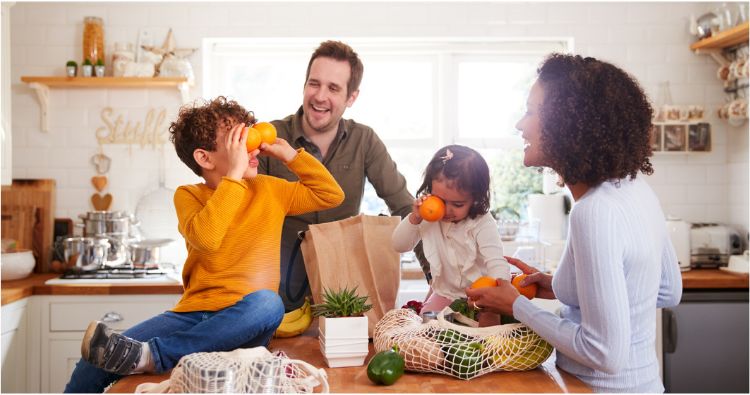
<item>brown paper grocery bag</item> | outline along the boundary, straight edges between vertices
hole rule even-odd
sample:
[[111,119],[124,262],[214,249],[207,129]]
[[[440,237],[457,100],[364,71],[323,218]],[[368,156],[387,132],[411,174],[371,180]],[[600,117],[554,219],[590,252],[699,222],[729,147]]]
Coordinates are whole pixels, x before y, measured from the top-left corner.
[[313,298],[317,304],[322,300],[323,289],[328,288],[334,290],[357,287],[357,295],[369,297],[367,303],[374,305],[368,313],[369,337],[373,336],[374,326],[388,311],[394,308],[400,280],[400,254],[393,249],[391,242],[391,235],[401,219],[397,216],[372,216],[360,215],[333,222],[310,225],[304,236],[301,248]]

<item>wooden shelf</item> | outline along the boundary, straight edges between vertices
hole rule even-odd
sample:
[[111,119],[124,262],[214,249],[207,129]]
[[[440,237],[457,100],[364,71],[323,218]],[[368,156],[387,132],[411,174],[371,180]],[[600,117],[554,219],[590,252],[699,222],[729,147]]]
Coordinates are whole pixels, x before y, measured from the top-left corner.
[[187,77],[78,77],[36,76],[22,76],[21,81],[28,84],[36,92],[41,108],[40,117],[41,127],[44,132],[49,130],[47,118],[48,111],[49,93],[49,88],[99,88],[103,89],[110,88],[175,88],[179,90],[183,104],[189,102],[189,85]]
[[690,49],[695,51],[702,50],[721,49],[745,42],[748,42],[748,35],[750,31],[750,22],[745,23],[723,31],[716,34],[708,38],[696,42],[691,45]]

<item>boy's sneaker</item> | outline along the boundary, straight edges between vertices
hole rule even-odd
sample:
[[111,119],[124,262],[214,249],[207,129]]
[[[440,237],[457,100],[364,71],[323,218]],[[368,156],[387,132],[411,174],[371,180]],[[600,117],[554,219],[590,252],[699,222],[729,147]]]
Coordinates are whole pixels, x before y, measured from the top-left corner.
[[141,342],[120,334],[113,331],[100,321],[92,321],[89,325],[84,335],[81,347],[81,352],[83,359],[95,366],[108,372],[123,375],[131,374],[140,360],[143,346]]

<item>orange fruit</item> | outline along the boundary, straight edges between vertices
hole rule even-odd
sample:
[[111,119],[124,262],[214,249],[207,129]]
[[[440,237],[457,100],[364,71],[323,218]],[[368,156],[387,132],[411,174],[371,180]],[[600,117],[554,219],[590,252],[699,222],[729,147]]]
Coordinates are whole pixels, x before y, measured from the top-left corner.
[[528,299],[533,299],[536,295],[538,288],[536,283],[526,286],[521,286],[520,283],[523,279],[527,277],[527,274],[520,274],[512,279],[511,283],[520,293]]
[[430,195],[425,199],[419,207],[419,213],[422,218],[428,221],[433,222],[442,219],[445,213],[445,204],[441,199],[434,195]]
[[247,139],[246,143],[247,151],[250,152],[258,149],[262,142],[261,134],[258,130],[253,127],[247,127]]
[[251,126],[260,132],[262,142],[264,142],[270,145],[275,143],[277,136],[277,132],[275,127],[271,123],[267,122],[259,122]]
[[480,277],[472,283],[471,287],[472,289],[489,287],[493,287],[497,286],[496,279],[493,278],[488,276],[483,276],[481,277]]

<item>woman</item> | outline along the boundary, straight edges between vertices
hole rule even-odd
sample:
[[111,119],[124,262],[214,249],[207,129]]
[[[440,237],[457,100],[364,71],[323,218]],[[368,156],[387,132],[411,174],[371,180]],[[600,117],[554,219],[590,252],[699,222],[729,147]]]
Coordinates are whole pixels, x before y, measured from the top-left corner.
[[598,392],[664,392],[655,349],[657,307],[669,307],[679,303],[682,287],[677,259],[666,229],[663,212],[653,191],[638,173],[651,174],[649,134],[652,110],[642,89],[628,74],[613,65],[593,59],[554,53],[542,63],[528,99],[526,113],[517,125],[525,141],[524,162],[525,166],[548,167],[556,171],[573,196],[575,203],[570,215],[569,236],[555,276],[544,274],[515,259],[509,258],[510,262],[529,275],[521,285],[536,283],[539,288],[537,297],[556,298],[563,304],[559,316],[541,309],[519,294],[508,281],[498,281],[499,287],[466,290],[479,308],[512,315],[535,331],[557,349],[557,366],[575,375]]

